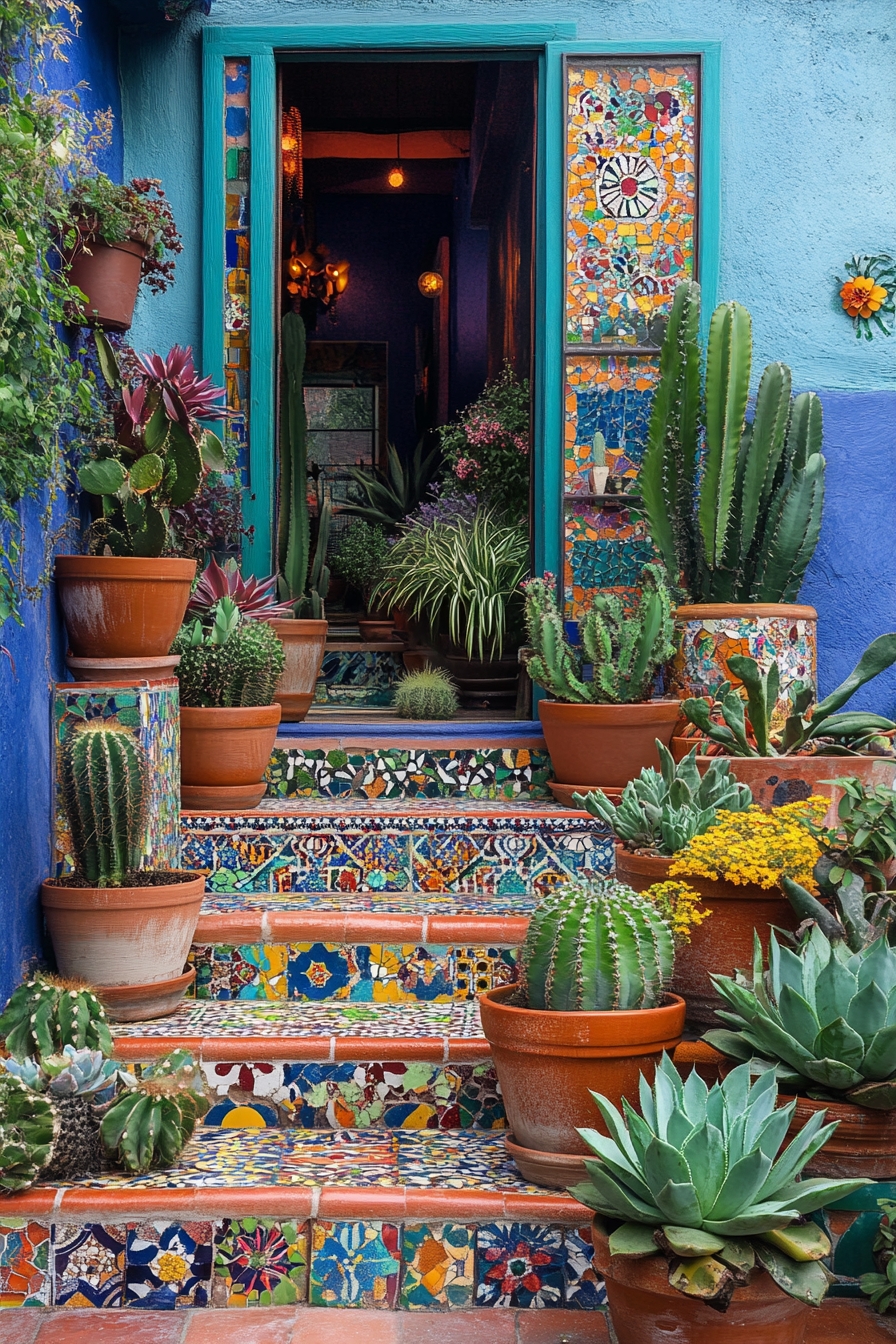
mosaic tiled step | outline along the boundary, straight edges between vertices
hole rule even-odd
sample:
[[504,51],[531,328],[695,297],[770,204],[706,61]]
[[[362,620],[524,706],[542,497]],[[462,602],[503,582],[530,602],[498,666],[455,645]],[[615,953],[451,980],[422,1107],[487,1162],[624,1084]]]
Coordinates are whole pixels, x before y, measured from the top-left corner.
[[336,801],[268,800],[257,810],[243,815],[186,813],[182,814],[183,866],[207,870],[209,891],[218,899],[238,894],[243,909],[247,893],[265,893],[267,909],[295,908],[296,893],[432,892],[504,896],[542,891],[567,878],[610,872],[614,849],[608,828],[585,814],[546,803],[488,803],[458,799],[375,801],[350,799]]

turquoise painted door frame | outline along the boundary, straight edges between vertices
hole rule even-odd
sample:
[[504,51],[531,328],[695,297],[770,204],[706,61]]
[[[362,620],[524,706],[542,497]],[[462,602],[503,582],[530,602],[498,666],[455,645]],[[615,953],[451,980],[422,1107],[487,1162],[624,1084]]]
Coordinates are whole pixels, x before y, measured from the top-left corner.
[[224,379],[223,277],[225,272],[224,63],[227,58],[250,59],[251,194],[253,198],[250,315],[251,350],[249,441],[251,488],[244,500],[244,522],[255,530],[244,550],[244,567],[257,575],[272,572],[273,546],[277,326],[276,221],[273,210],[258,209],[259,200],[277,200],[277,60],[319,59],[326,52],[340,59],[536,59],[538,67],[535,275],[537,321],[534,330],[534,559],[536,571],[562,572],[565,339],[564,300],[565,269],[565,137],[564,56],[698,56],[701,61],[701,109],[698,267],[705,294],[704,313],[710,313],[716,298],[719,250],[720,148],[720,44],[695,41],[635,43],[575,43],[575,24],[447,24],[206,27],[203,31],[203,291],[202,360],[204,373],[220,384]]

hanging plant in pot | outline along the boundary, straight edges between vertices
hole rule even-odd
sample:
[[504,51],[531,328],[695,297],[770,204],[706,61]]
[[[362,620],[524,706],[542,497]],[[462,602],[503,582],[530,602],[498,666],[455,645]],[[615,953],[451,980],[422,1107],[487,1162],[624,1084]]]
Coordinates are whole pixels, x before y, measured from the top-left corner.
[[805,1216],[862,1188],[863,1180],[799,1180],[801,1171],[836,1129],[820,1111],[785,1149],[784,1142],[794,1103],[777,1110],[775,1078],[768,1072],[751,1085],[749,1065],[742,1065],[710,1090],[694,1070],[684,1084],[667,1055],[659,1065],[653,1085],[642,1078],[639,1096],[641,1114],[602,1095],[594,1095],[606,1133],[583,1127],[581,1137],[598,1159],[587,1161],[588,1178],[570,1192],[597,1213],[594,1222],[595,1269],[604,1277],[612,1320],[619,1344],[662,1344],[672,1336],[690,1344],[727,1344],[733,1333],[751,1344],[802,1344],[810,1308],[820,1306],[834,1277],[821,1261],[832,1252],[826,1232]]
[[[580,627],[581,644],[574,646],[568,642],[551,575],[525,583],[525,614],[531,651],[527,660],[529,675],[553,697],[538,704],[555,780],[569,793],[600,787],[621,788],[645,766],[657,766],[656,740],[668,747],[679,712],[678,700],[649,698],[658,673],[674,652],[671,604],[662,569],[650,564],[642,571],[640,596],[635,612],[627,614],[618,596],[598,593]],[[593,669],[590,679],[586,679],[585,667]]]
[[255,807],[265,794],[265,778],[281,717],[281,707],[272,698],[284,665],[283,646],[269,621],[245,619],[233,599],[224,596],[207,614],[205,622],[199,617],[183,626],[172,648],[180,657],[179,672],[181,715],[181,796],[183,807],[205,811],[238,810]]
[[672,929],[654,903],[610,879],[561,886],[542,899],[532,916],[520,960],[521,982],[482,993],[479,1000],[483,1031],[490,1044],[511,1130],[504,1143],[526,1179],[559,1188],[581,1178],[586,1147],[576,1129],[589,1118],[588,1089],[602,1089],[618,1100],[636,1098],[640,1068],[651,1072],[665,1050],[672,1050],[682,1037],[685,1002],[665,990],[673,971],[675,949]]
[[103,376],[116,397],[111,436],[99,439],[94,454],[78,470],[79,485],[96,499],[99,515],[90,528],[90,554],[55,557],[55,576],[71,652],[69,664],[77,679],[127,675],[130,679],[171,674],[170,648],[184,614],[196,570],[195,561],[172,557],[173,541],[169,529],[169,510],[195,497],[206,470],[223,470],[226,465],[220,439],[199,423],[226,413],[215,403],[225,391],[197,377],[190,349],[173,348],[165,360],[156,355],[139,358],[139,376],[127,387],[113,351],[101,332],[95,338]]
[[821,400],[812,392],[791,399],[791,370],[783,363],[768,364],[759,381],[753,421],[746,420],[750,388],[752,340],[750,313],[738,303],[721,303],[711,317],[705,365],[699,344],[700,288],[694,281],[683,281],[676,290],[660,358],[660,379],[653,401],[646,448],[638,479],[651,539],[676,586],[680,583],[694,604],[676,610],[681,636],[673,670],[676,684],[684,694],[703,695],[734,672],[726,655],[735,647],[757,655],[766,666],[778,652],[789,672],[771,713],[777,724],[787,715],[789,683],[796,679],[815,686],[815,608],[793,605],[819,537],[824,495]]
[[104,173],[78,178],[67,192],[66,200],[72,224],[60,241],[69,282],[83,293],[85,301],[70,314],[79,324],[117,332],[127,331],[131,325],[138,290],[142,282],[154,293],[164,293],[173,281],[175,264],[173,257],[183,251],[171,208],[158,180],[144,178],[121,184],[113,183]]
[[43,882],[40,897],[58,968],[64,977],[77,977],[95,986],[110,1012],[124,1020],[141,1020],[174,1011],[196,972],[184,972],[204,893],[204,876],[193,872],[141,869],[148,791],[148,760],[136,736],[113,720],[92,720],[78,727],[64,740],[59,763],[61,796],[71,836],[75,873]]

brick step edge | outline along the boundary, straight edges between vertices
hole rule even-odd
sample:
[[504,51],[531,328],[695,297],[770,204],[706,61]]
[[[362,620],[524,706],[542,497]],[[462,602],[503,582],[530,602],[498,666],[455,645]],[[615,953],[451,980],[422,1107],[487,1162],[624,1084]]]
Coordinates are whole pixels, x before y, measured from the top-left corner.
[[398,943],[515,947],[525,941],[529,916],[509,915],[422,915],[375,911],[345,912],[333,911],[283,912],[272,910],[200,914],[193,944],[309,943],[365,944]]
[[200,1036],[173,1033],[167,1036],[130,1036],[114,1038],[114,1054],[118,1060],[129,1063],[152,1062],[177,1049],[187,1049],[201,1063],[376,1063],[380,1062],[481,1063],[490,1059],[490,1043],[483,1037],[451,1037],[339,1036]]

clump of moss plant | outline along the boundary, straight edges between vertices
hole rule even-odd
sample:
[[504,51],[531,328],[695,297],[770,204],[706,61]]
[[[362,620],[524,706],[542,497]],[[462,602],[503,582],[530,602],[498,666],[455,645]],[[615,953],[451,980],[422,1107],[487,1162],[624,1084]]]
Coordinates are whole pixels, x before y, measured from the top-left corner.
[[429,667],[406,675],[399,681],[396,690],[394,706],[399,717],[421,720],[450,719],[458,712],[458,699],[454,684],[448,674],[442,669]]

